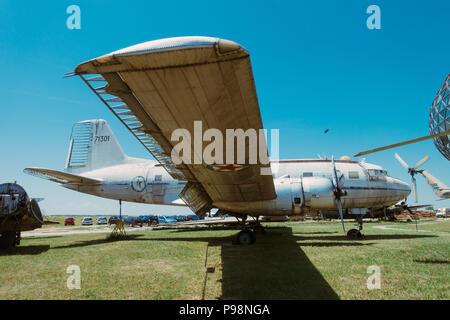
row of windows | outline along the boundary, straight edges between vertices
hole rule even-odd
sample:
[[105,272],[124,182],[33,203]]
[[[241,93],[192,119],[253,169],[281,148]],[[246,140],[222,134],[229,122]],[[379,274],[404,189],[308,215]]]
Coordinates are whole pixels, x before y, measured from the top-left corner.
[[369,176],[387,176],[387,171],[383,170],[374,169],[370,169],[368,170]]
[[[349,171],[348,174],[348,178],[351,179],[359,179],[359,172],[357,171]],[[305,177],[312,177],[314,173],[310,172],[304,172],[302,176]],[[315,176],[324,176],[328,177],[332,175],[331,174],[323,173],[316,173]],[[340,176],[341,174],[339,170],[337,170],[337,175]]]

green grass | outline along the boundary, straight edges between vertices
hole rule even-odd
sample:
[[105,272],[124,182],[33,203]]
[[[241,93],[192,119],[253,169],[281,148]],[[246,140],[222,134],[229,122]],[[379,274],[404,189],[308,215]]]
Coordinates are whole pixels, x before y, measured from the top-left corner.
[[[257,236],[257,243],[251,246],[232,245],[232,237],[239,231],[227,229],[203,230],[182,229],[160,230],[139,230],[128,234],[127,238],[119,241],[107,241],[107,234],[84,234],[48,237],[24,238],[20,246],[0,254],[0,299],[450,299],[450,219],[444,222],[421,219],[417,233],[414,223],[366,223],[364,227],[365,239],[350,241],[345,238],[338,222],[301,222],[271,223],[266,225],[266,234]],[[69,265],[78,265],[81,269],[81,290],[67,290],[66,282],[69,275],[65,271]],[[367,269],[371,264],[381,267],[381,289],[367,290],[366,283],[368,276]],[[398,230],[372,228],[376,225],[402,229]],[[352,223],[346,223],[347,230],[352,227]]]

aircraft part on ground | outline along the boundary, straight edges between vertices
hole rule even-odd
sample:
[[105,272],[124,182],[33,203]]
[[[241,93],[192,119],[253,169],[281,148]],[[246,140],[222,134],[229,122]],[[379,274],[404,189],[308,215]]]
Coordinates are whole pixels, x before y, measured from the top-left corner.
[[13,183],[0,184],[0,248],[6,248],[11,247],[20,242],[20,232],[23,231],[33,230],[42,226],[43,222],[43,218],[37,200],[29,198],[26,192],[20,185]]

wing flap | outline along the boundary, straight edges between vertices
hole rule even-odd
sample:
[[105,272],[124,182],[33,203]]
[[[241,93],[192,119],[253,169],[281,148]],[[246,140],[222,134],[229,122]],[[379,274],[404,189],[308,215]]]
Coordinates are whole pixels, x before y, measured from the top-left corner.
[[42,168],[24,168],[24,173],[35,176],[55,182],[63,184],[91,185],[96,185],[101,184],[101,180],[94,179],[59,171],[55,170],[48,169]]

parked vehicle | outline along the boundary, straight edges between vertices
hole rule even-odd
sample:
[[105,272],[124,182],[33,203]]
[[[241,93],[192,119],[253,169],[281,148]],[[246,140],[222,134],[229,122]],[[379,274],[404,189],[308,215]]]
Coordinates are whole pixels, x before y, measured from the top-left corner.
[[438,212],[436,213],[436,217],[442,217],[440,218],[450,217],[450,208],[439,208]]
[[174,216],[174,218],[178,221],[176,222],[181,222],[188,221],[187,216],[181,215],[177,215],[179,216]]
[[149,226],[153,225],[157,225],[158,223],[158,217],[154,215],[146,215],[137,217],[141,219],[143,224],[147,224]]
[[120,217],[118,216],[111,216],[108,221],[108,222],[110,225],[118,223],[116,222],[119,221]]
[[137,226],[142,227],[143,225],[143,220],[138,217],[128,216],[122,220],[125,225],[129,225],[131,227]]
[[109,224],[108,223],[108,221],[106,217],[102,216],[103,217],[98,217],[96,221],[97,225]]
[[73,217],[69,217],[65,219],[64,224],[65,226],[70,225],[75,225],[75,219]]
[[177,220],[171,217],[167,216],[158,216],[159,223],[176,223],[177,221]]
[[197,215],[193,214],[194,215],[188,215],[187,217],[189,222],[190,221],[195,221],[199,220],[199,217]]
[[82,220],[81,224],[84,225],[93,225],[93,221],[92,217],[84,217]]

